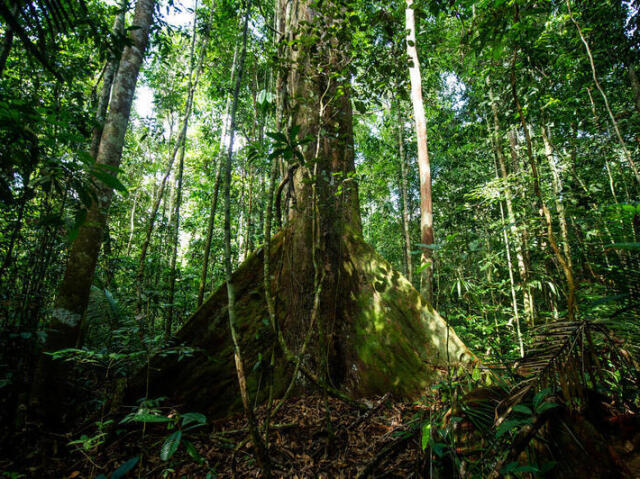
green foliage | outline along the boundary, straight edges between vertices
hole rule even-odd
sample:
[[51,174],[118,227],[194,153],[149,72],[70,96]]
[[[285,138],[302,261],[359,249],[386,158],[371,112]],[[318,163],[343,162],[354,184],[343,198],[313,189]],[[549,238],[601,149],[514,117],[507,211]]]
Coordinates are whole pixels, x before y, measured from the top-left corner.
[[205,426],[208,423],[205,415],[196,412],[178,413],[172,411],[169,415],[165,415],[158,406],[166,398],[142,399],[138,408],[130,413],[121,420],[121,424],[135,423],[150,424],[165,423],[167,431],[175,430],[166,436],[159,453],[160,458],[164,461],[169,461],[178,450],[183,443],[185,451],[195,462],[202,463],[204,460],[193,444],[193,443],[183,438],[183,434],[189,431]]
[[304,163],[304,158],[301,149],[302,146],[310,142],[313,139],[309,137],[302,138],[298,138],[298,134],[300,133],[300,125],[293,125],[286,134],[279,132],[268,132],[265,134],[273,140],[273,148],[268,158],[271,160],[277,158],[282,158],[287,161],[299,162],[302,166]]
[[[484,364],[524,373],[497,379],[478,367],[469,376],[455,375],[436,389],[446,404],[454,404],[470,384],[499,384],[512,394],[511,409],[496,428],[495,409],[463,410],[490,435],[497,459],[504,458],[509,442],[537,417],[568,407],[582,407],[584,391],[596,389],[631,411],[638,407],[636,362],[640,346],[640,220],[639,185],[617,137],[603,99],[594,83],[590,63],[564,1],[432,0],[416,3],[417,39],[427,120],[434,207],[434,306]],[[178,185],[172,172],[155,221],[141,283],[137,280],[137,264],[158,185],[175,144],[187,94],[190,36],[187,26],[170,25],[173,3],[158,10],[119,169],[97,164],[89,153],[106,61],[117,56],[128,40],[111,29],[118,7],[91,0],[80,18],[60,19],[60,26],[40,7],[29,21],[20,13],[20,23],[45,55],[45,64],[19,39],[14,39],[0,77],[0,365],[0,423],[9,419],[26,390],[56,304],[56,291],[65,272],[69,250],[102,186],[117,192],[111,203],[79,345],[51,353],[75,371],[69,379],[92,393],[81,401],[84,415],[95,417],[115,387],[110,381],[130,376],[154,354],[190,357],[196,349],[171,342],[171,335],[194,313],[220,150],[226,152],[223,123],[227,120],[232,63],[239,36],[239,1],[216,2],[202,77],[197,86],[187,135],[179,232],[172,231]],[[289,44],[299,52],[347,34],[351,48],[349,64],[334,76],[348,78],[353,111],[356,172],[327,179],[333,183],[357,182],[364,238],[399,271],[412,267],[416,287],[421,273],[420,192],[414,124],[409,97],[403,2],[351,1],[343,12],[345,32],[328,25],[310,25]],[[251,23],[244,79],[240,93],[231,192],[232,261],[235,267],[262,243],[271,162],[277,160],[280,176],[305,159],[303,153],[318,140],[304,136],[302,117],[288,124],[277,117],[277,75],[292,69],[275,40],[273,2],[262,2]],[[632,159],[637,162],[640,113],[629,74],[638,71],[640,16],[631,1],[570,2],[590,46],[597,75]],[[169,414],[154,401],[142,403],[122,424],[167,428],[161,458],[169,461],[180,448],[196,461],[201,459],[186,433],[207,421],[198,413]],[[556,255],[551,250],[534,191],[527,139],[515,106],[514,92],[523,109],[542,198],[549,210],[557,243],[571,264],[577,288],[578,314],[574,324],[566,324],[567,285]],[[452,452],[457,416],[445,419],[436,415],[420,420],[420,449],[441,458]],[[223,230],[219,207],[215,215],[206,293],[213,292],[225,277],[220,260]],[[92,455],[104,441],[108,420],[70,444]],[[501,474],[542,474],[551,464],[504,463]],[[405,162],[409,244],[404,243],[401,161]],[[175,296],[169,300],[173,240],[178,237]],[[197,12],[201,39],[210,7],[206,1]],[[117,469],[123,476],[139,463],[136,455]],[[319,71],[329,71],[329,59],[312,57]],[[165,334],[168,308],[174,311],[173,329]],[[549,136],[552,152],[548,158],[541,130]],[[136,310],[136,289],[140,286],[142,309]],[[579,381],[570,375],[583,367],[587,371]],[[1,24],[0,37],[7,38],[7,25]],[[324,104],[331,111],[338,97]]]
[[82,435],[79,439],[70,441],[67,445],[80,447],[87,452],[95,451],[100,445],[104,444],[108,433],[107,430],[110,425],[115,421],[112,420],[108,420],[104,421],[99,421],[94,424],[97,426],[97,433],[92,436]]
[[[111,475],[109,479],[121,479],[125,477],[138,463],[140,458],[137,456],[128,460],[118,467]],[[107,479],[105,475],[101,474],[96,477],[96,479]]]
[[180,444],[182,437],[182,430],[178,430],[167,436],[161,448],[160,457],[163,461],[168,461],[173,455],[177,450]]

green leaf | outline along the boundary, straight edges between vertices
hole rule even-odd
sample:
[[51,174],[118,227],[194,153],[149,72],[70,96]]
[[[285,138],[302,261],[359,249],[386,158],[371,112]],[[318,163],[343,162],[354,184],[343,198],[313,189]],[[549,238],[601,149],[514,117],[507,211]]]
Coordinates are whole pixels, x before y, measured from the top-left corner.
[[532,403],[535,410],[537,410],[538,407],[544,400],[547,397],[552,393],[551,389],[547,388],[545,388],[535,394]]
[[275,149],[268,157],[269,160],[280,157],[281,156],[287,151],[289,151],[285,148],[277,148],[279,149]]
[[91,173],[96,178],[106,185],[114,189],[120,191],[125,197],[128,193],[128,191],[124,184],[114,175],[108,173],[99,169],[93,169]]
[[95,159],[87,152],[83,150],[82,150],[78,152],[78,159],[84,164],[89,166],[94,164],[95,163]]
[[167,461],[174,455],[178,448],[180,444],[182,435],[182,431],[178,430],[173,433],[167,437],[161,448],[160,456],[163,461]]
[[277,142],[282,143],[287,143],[287,139],[285,135],[283,133],[277,132],[266,132],[266,135],[271,138]]
[[548,472],[552,469],[557,465],[557,462],[555,461],[550,461],[545,463],[540,466],[540,473],[544,474],[544,473]]
[[425,423],[422,428],[422,432],[421,447],[423,452],[424,452],[429,444],[430,440],[431,428],[431,424],[429,423]]
[[519,473],[524,473],[528,472],[533,473],[539,473],[540,471],[537,467],[530,465],[518,465],[518,466],[511,469],[510,472]]
[[366,105],[364,102],[357,100],[353,100],[354,106],[357,111],[358,112],[362,114],[366,113],[367,109]]
[[132,422],[155,423],[163,423],[168,422],[171,420],[164,416],[157,415],[149,413],[140,413],[130,416],[126,417],[122,422]]
[[616,243],[608,245],[606,245],[607,248],[622,249],[636,251],[640,251],[640,242],[622,242],[620,243]]
[[501,474],[504,475],[508,474],[514,471],[519,465],[520,464],[516,461],[512,461],[503,467],[500,471]]
[[205,425],[207,421],[206,416],[203,414],[195,412],[190,412],[181,415],[182,423],[183,426],[187,426],[188,424],[195,423],[199,425]]
[[197,463],[201,463],[204,462],[204,458],[202,456],[191,442],[187,440],[184,440],[184,443],[186,451],[192,459],[194,459]]
[[516,412],[528,415],[533,415],[533,411],[528,407],[524,405],[520,404],[517,405],[513,407],[513,411]]
[[540,405],[540,406],[536,408],[536,414],[540,414],[546,411],[559,406],[559,404],[551,402],[545,402]]
[[293,125],[289,131],[289,138],[292,140],[296,138],[300,130],[300,125]]
[[87,215],[87,210],[81,207],[76,214],[75,220],[73,226],[68,232],[66,236],[66,241],[71,243],[77,238],[80,228],[84,223],[86,219]]
[[500,438],[501,437],[515,428],[531,422],[531,418],[526,420],[518,419],[513,419],[504,421],[496,430],[496,437]]
[[138,455],[128,460],[115,470],[111,476],[111,479],[120,479],[122,478],[135,467],[139,460]]
[[447,446],[443,443],[431,443],[431,448],[436,455],[441,458],[443,457],[446,447]]
[[256,101],[259,105],[264,107],[273,101],[273,94],[269,92],[266,90],[261,90],[258,94],[256,98]]
[[86,188],[83,184],[79,184],[76,188],[76,191],[83,205],[88,209],[92,204],[95,196],[92,191]]

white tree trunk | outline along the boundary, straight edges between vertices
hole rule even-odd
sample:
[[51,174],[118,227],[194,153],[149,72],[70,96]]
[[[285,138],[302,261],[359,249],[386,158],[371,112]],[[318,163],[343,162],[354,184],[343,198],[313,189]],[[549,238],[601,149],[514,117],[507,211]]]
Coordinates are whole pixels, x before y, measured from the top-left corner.
[[422,86],[420,68],[417,50],[415,30],[415,18],[413,6],[413,0],[406,0],[407,53],[410,60],[409,70],[411,86],[411,98],[413,106],[417,143],[420,184],[421,236],[421,241],[423,245],[423,251],[421,265],[421,281],[420,292],[431,302],[433,293],[432,286],[433,269],[432,250],[428,247],[434,243],[433,224],[433,213],[431,187],[431,176],[430,163],[427,140],[426,120],[422,94]]

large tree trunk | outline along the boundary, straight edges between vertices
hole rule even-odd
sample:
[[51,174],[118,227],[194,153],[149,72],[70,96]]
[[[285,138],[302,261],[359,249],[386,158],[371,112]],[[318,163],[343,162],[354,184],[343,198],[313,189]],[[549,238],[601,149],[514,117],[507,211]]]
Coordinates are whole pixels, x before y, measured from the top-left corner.
[[[349,31],[343,20],[344,10],[331,1],[315,8],[307,0],[280,1],[280,18],[286,19],[285,40],[304,38],[290,53],[291,67],[284,82],[291,125],[300,126],[299,139],[309,135],[314,139],[301,148],[302,158],[294,176],[294,206],[287,227],[272,239],[268,253],[261,248],[249,257],[231,277],[235,303],[235,326],[246,369],[249,394],[261,400],[267,396],[267,375],[271,375],[274,396],[285,393],[294,363],[282,353],[285,348],[295,355],[307,343],[301,369],[322,382],[356,397],[390,390],[403,397],[415,397],[447,370],[448,363],[468,363],[473,357],[445,322],[407,281],[363,241],[354,172],[352,115],[348,75],[343,74],[348,64]],[[236,380],[233,349],[228,322],[228,301],[226,287],[215,292],[197,311],[177,335],[176,342],[197,348],[193,355],[180,361],[174,355],[153,359],[149,387],[150,395],[169,393],[188,406],[219,417],[240,406],[240,397]],[[265,297],[263,262],[265,253],[269,255],[271,293],[275,313],[285,347],[276,339]],[[335,28],[335,36],[322,40],[313,24]],[[131,390],[131,397],[139,397],[146,387],[143,373]],[[274,370],[259,366],[260,358],[269,358],[275,352]],[[312,386],[301,379],[296,384],[300,392]]]

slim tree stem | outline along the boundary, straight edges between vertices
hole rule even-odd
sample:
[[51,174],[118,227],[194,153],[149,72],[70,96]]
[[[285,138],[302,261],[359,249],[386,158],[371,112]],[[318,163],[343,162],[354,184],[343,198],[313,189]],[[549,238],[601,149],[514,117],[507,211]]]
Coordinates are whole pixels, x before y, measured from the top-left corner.
[[640,173],[622,136],[616,119],[611,109],[608,98],[601,85],[598,79],[593,57],[589,44],[585,37],[579,24],[575,18],[572,12],[569,0],[566,1],[570,17],[575,26],[584,45],[590,64],[594,82],[604,101],[605,105],[607,111],[621,148],[633,171],[635,177],[640,185]]
[[234,350],[234,357],[239,387],[243,406],[256,452],[256,458],[263,472],[263,477],[271,478],[271,469],[269,457],[258,429],[253,409],[249,399],[241,350],[236,329],[235,291],[232,280],[230,196],[231,174],[236,123],[236,115],[246,53],[247,45],[247,35],[251,3],[247,1],[243,33],[243,44],[238,66],[238,72],[235,83],[231,112],[228,155],[227,154],[224,181],[224,217],[225,271],[228,299],[228,312],[230,332]]
[[[184,167],[184,161],[186,145],[186,134],[183,138],[179,158],[178,173],[175,182],[175,202],[172,215],[173,219],[173,224],[171,227],[172,239],[171,244],[169,291],[168,303],[169,305],[165,325],[165,338],[169,337],[171,333],[175,308],[174,304],[175,298],[175,290],[178,246],[179,240],[180,212],[182,197],[182,191]],[[198,0],[196,0],[194,8],[194,13],[192,37],[191,42],[189,66],[189,76],[187,90],[189,95],[193,97],[193,75],[195,56],[195,49],[197,33],[197,24]],[[200,70],[208,44],[208,34],[207,37],[203,42],[199,68]]]
[[413,273],[411,253],[410,228],[410,220],[408,200],[408,190],[407,171],[404,149],[404,141],[402,117],[400,110],[400,103],[398,103],[398,149],[401,178],[402,221],[403,237],[404,243],[403,254],[405,266],[405,273],[409,282],[413,282]]
[[413,0],[406,0],[406,23],[407,35],[406,39],[408,56],[410,60],[410,65],[409,69],[411,86],[411,98],[413,106],[418,150],[418,162],[420,181],[421,239],[422,244],[421,281],[420,292],[431,303],[433,294],[433,252],[431,248],[434,242],[432,194],[431,189],[431,170],[427,139],[426,121],[422,93],[422,82],[416,41],[416,27]]
[[[230,106],[232,98],[230,91],[226,100],[224,113],[222,117],[222,126],[220,138],[219,154],[216,163],[216,171],[214,184],[207,227],[207,232],[204,249],[204,253],[201,272],[197,303],[198,308],[203,303],[206,286],[211,246],[220,186],[223,160],[228,132],[228,119]],[[232,63],[230,78],[230,83],[233,84],[237,65],[238,44],[236,42]]]
[[210,39],[209,29],[213,19],[214,6],[212,5],[209,16],[204,40],[201,49],[196,70],[193,81],[189,83],[181,128],[174,148],[171,155],[154,201],[145,236],[141,249],[137,271],[136,313],[139,318],[142,314],[142,286],[144,282],[144,269],[146,257],[156,219],[157,214],[166,186],[167,181],[171,173],[172,167],[176,157],[186,137],[188,123],[192,110],[194,93],[198,85],[206,53]]
[[517,92],[515,69],[517,54],[517,50],[513,56],[511,78],[512,95],[525,137],[526,143],[527,156],[532,174],[534,193],[536,197],[538,205],[542,211],[543,218],[545,222],[549,245],[565,276],[567,284],[567,316],[569,321],[575,320],[575,284],[572,269],[558,246],[553,229],[553,224],[550,212],[544,200],[540,186],[538,170],[533,152],[533,148],[528,126],[524,114]]

